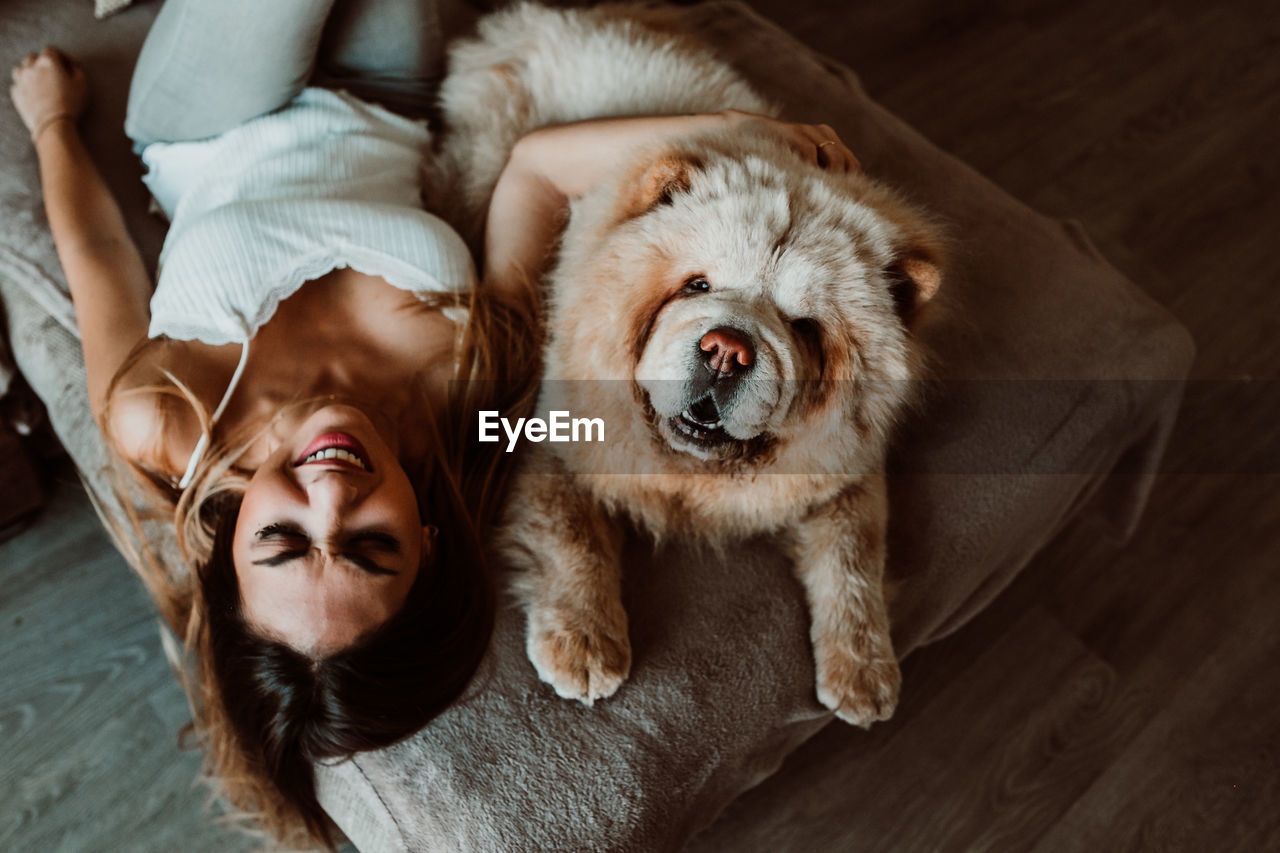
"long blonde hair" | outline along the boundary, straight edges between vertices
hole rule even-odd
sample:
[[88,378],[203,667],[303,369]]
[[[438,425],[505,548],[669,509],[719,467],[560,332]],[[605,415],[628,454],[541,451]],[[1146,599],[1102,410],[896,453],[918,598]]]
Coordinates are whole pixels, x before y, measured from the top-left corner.
[[[219,545],[219,521],[231,507],[236,512],[249,476],[235,464],[265,426],[244,427],[229,435],[214,435],[208,412],[179,378],[166,373],[141,391],[156,394],[165,415],[184,404],[195,410],[210,446],[187,489],[179,490],[170,478],[123,457],[118,439],[108,431],[104,439],[114,461],[112,485],[126,524],[109,523],[123,554],[147,587],[173,637],[166,645],[175,674],[188,697],[193,719],[183,734],[203,751],[203,774],[226,802],[233,823],[262,829],[283,845],[332,844],[328,824],[319,819],[312,789],[310,805],[285,791],[255,750],[247,748],[217,674],[226,662],[218,658],[204,575]],[[521,414],[531,408],[540,352],[533,290],[526,287],[527,301],[500,300],[482,291],[440,297],[431,307],[464,307],[469,317],[462,331],[446,417],[433,417],[429,405],[421,408],[432,439],[429,456],[414,479],[420,502],[429,502],[431,515],[458,538],[454,553],[483,560],[482,538],[499,510],[510,471],[505,456],[474,440],[475,413],[481,408]],[[111,424],[111,407],[122,394],[136,393],[121,382],[154,348],[170,345],[162,340],[142,342],[116,373],[109,390],[102,423]],[[470,647],[461,652],[463,672],[449,673],[460,691],[488,640],[487,611],[481,637],[472,625]],[[172,524],[174,550],[154,547],[159,525]]]

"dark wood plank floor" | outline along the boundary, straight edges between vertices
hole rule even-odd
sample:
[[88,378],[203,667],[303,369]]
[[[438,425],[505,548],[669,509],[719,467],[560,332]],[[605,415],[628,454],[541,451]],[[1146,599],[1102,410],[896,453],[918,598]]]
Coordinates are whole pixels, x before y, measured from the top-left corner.
[[[815,47],[854,66],[872,95],[1017,196],[1049,214],[1080,219],[1105,255],[1189,326],[1201,347],[1188,411],[1170,449],[1169,471],[1157,484],[1143,527],[1121,548],[1087,525],[1067,530],[977,621],[907,661],[903,704],[896,719],[865,734],[833,725],[790,758],[775,776],[735,804],[693,847],[700,851],[990,850],[1276,850],[1280,842],[1280,481],[1274,461],[1278,418],[1263,417],[1280,378],[1280,259],[1273,249],[1280,212],[1280,11],[1263,2],[976,0],[855,4],[839,0],[754,0],[754,5]],[[149,606],[68,482],[42,523],[0,550],[0,850],[238,849],[244,843],[206,824],[192,756],[173,746],[186,710],[162,660]]]
[[247,841],[211,826],[206,791],[195,784],[199,763],[196,753],[178,750],[178,730],[189,718],[185,698],[169,672],[160,645],[154,606],[111,545],[72,470],[57,475],[53,498],[39,521],[0,547],[0,814],[0,851],[228,851],[251,848]]

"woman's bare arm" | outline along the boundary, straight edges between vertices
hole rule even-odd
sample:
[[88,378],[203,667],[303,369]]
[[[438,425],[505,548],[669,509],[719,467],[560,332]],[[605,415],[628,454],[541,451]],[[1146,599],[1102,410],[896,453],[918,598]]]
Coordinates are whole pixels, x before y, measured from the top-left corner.
[[34,139],[47,214],[58,254],[75,306],[85,359],[89,399],[93,413],[101,424],[108,384],[131,350],[147,333],[151,284],[138,251],[128,234],[122,214],[84,146],[75,124],[87,101],[87,85],[81,69],[57,51],[47,47],[39,54],[31,54],[14,70],[11,97]]
[[494,190],[486,223],[484,278],[492,287],[511,288],[541,277],[550,253],[564,226],[570,200],[583,195],[604,179],[631,150],[676,138],[717,130],[770,134],[786,141],[803,157],[824,168],[842,171],[860,169],[858,162],[828,125],[793,124],[733,109],[711,114],[607,119],[543,128],[528,134],[517,143]]

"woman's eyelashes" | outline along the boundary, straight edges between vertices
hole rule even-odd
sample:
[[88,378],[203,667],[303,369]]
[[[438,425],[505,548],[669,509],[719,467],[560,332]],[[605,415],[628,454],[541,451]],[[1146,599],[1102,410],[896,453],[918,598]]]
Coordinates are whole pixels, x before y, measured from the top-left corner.
[[266,525],[257,531],[256,536],[257,541],[285,541],[292,540],[301,541],[309,545],[309,539],[306,534],[301,528],[289,523],[278,522]]
[[278,544],[281,549],[269,555],[253,561],[255,565],[275,567],[306,556],[310,549],[310,540],[299,527],[283,523],[269,524],[258,530],[255,536],[256,542],[271,545]]
[[[401,548],[399,540],[388,532],[374,529],[356,531],[345,537],[338,556],[365,572],[374,575],[397,575],[398,571],[381,565],[369,554],[400,554]],[[312,548],[312,541],[303,529],[291,523],[277,522],[261,527],[255,535],[256,542],[269,545],[278,544],[282,549],[262,559],[253,561],[255,565],[274,567],[305,557]]]
[[400,542],[396,537],[383,531],[358,531],[346,539],[343,557],[370,574],[381,575],[397,575],[397,571],[382,566],[368,556],[369,553],[398,555],[401,550]]
[[401,548],[399,540],[393,535],[384,531],[376,530],[361,530],[351,535],[347,540],[347,545],[358,545],[373,550],[396,554],[400,553]]
[[394,576],[399,574],[399,571],[384,567],[362,554],[351,552],[349,553],[343,553],[341,556],[365,572],[373,575],[386,576]]

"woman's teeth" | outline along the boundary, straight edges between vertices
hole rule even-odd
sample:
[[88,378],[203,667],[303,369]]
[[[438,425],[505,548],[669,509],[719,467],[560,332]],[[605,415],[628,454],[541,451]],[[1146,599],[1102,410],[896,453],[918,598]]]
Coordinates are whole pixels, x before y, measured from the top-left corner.
[[368,466],[361,458],[351,451],[341,448],[329,448],[310,455],[304,459],[303,464],[332,459],[356,465],[366,472],[370,470]]

